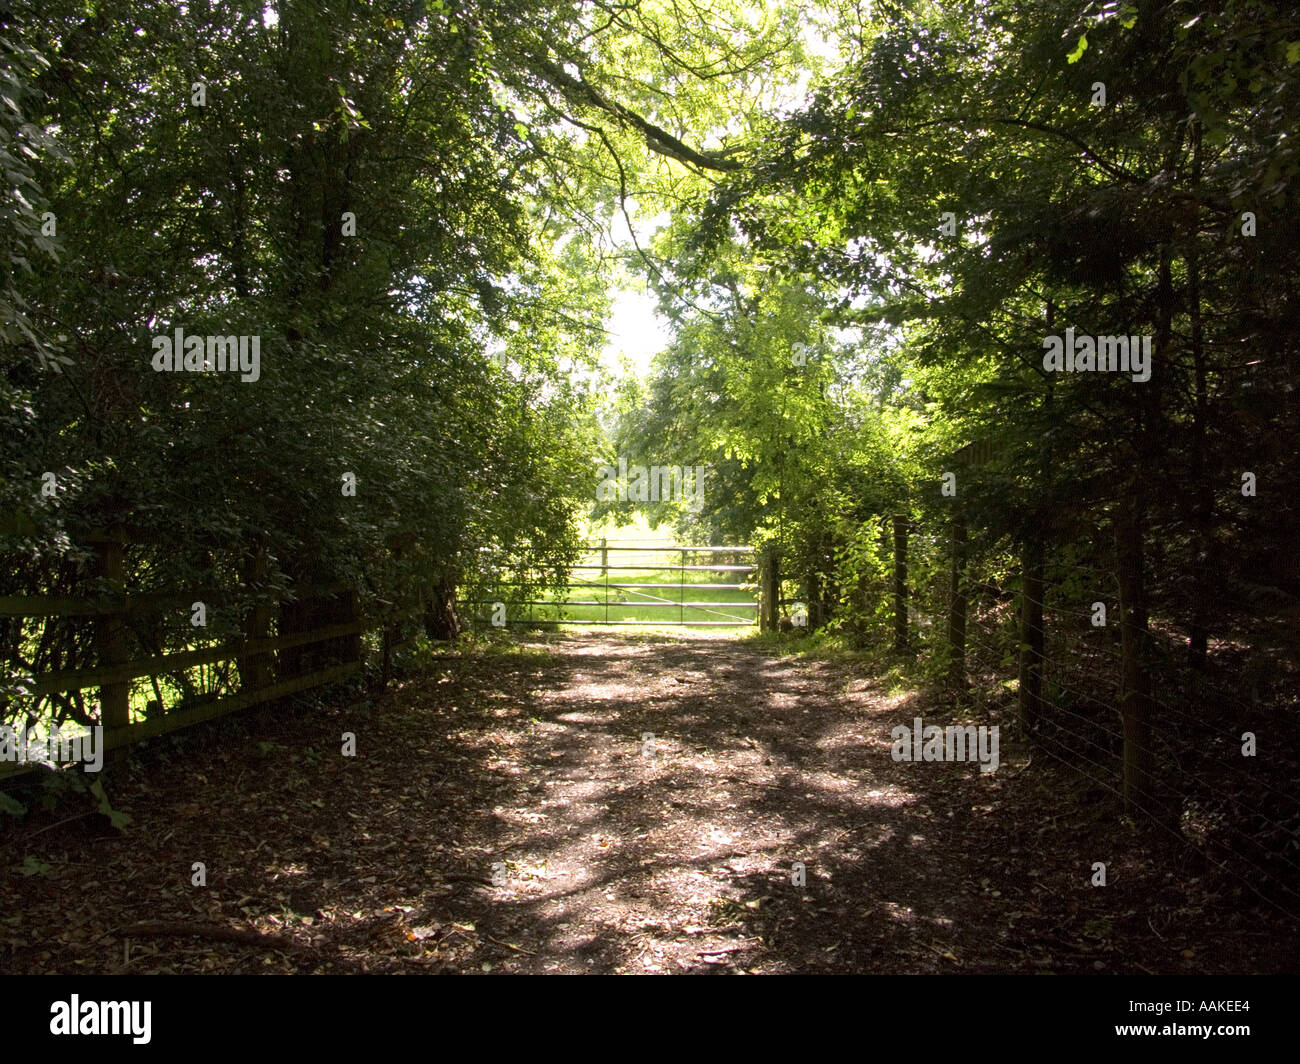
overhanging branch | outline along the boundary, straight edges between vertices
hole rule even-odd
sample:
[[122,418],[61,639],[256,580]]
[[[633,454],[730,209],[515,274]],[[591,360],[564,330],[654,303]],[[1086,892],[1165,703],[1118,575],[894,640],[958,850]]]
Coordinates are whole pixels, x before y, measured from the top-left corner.
[[610,100],[590,84],[574,77],[558,65],[540,57],[531,57],[532,68],[562,93],[571,104],[590,106],[605,112],[626,125],[633,127],[643,135],[650,150],[683,163],[712,171],[733,172],[743,168],[739,162],[711,152],[702,152],[692,148],[670,133],[615,101]]

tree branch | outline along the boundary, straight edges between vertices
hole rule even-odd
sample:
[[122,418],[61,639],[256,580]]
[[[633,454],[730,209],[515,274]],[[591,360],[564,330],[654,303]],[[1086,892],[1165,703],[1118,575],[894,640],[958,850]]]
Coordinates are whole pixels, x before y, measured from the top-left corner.
[[724,158],[715,153],[696,151],[668,132],[615,101],[611,101],[590,84],[572,76],[554,63],[540,57],[529,57],[533,68],[553,86],[561,91],[570,103],[592,107],[601,110],[642,133],[650,150],[683,163],[712,171],[732,172],[742,169],[740,162]]

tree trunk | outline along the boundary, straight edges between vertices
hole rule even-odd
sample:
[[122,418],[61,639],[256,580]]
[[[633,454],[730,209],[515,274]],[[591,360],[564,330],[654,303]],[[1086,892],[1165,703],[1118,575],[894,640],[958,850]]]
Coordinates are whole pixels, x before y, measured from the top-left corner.
[[[101,668],[108,668],[125,663],[129,657],[126,646],[124,621],[121,614],[108,614],[96,621],[97,665]],[[129,696],[130,682],[105,683],[100,689],[100,722],[106,733],[125,727],[130,723]],[[99,574],[114,593],[120,593],[124,585],[124,543],[106,540],[96,544]]]
[[1150,705],[1149,678],[1146,670],[1147,616],[1143,568],[1144,535],[1138,499],[1131,497],[1120,500],[1115,512],[1115,542],[1120,594],[1122,660],[1120,705],[1123,745],[1123,796],[1127,808],[1145,807],[1147,811],[1154,811],[1150,783],[1149,740],[1148,736]]
[[778,631],[780,624],[780,565],[779,556],[773,547],[764,553],[761,564],[761,604],[762,626],[766,631]]
[[955,510],[952,518],[951,577],[951,587],[948,632],[948,639],[950,656],[948,681],[950,686],[958,691],[966,688],[966,628],[968,604],[965,568],[966,564],[967,530],[965,517]]
[[1025,735],[1031,737],[1037,735],[1043,715],[1042,680],[1044,641],[1043,608],[1044,580],[1044,544],[1037,535],[1038,525],[1034,524],[1022,548],[1018,701],[1019,720]]
[[454,641],[461,633],[461,623],[457,612],[455,598],[456,590],[454,582],[449,575],[444,575],[434,586],[424,608],[424,625],[426,633],[431,640],[440,641]]
[[1192,607],[1189,625],[1189,661],[1193,668],[1203,669],[1207,658],[1211,592],[1210,587],[1213,571],[1212,547],[1213,497],[1207,478],[1207,445],[1208,391],[1201,308],[1199,258],[1195,242],[1199,228],[1199,211],[1195,197],[1199,192],[1201,160],[1201,129],[1198,122],[1192,132],[1193,215],[1185,261],[1187,266],[1191,353],[1193,361],[1195,399],[1191,456],[1194,500],[1194,541],[1195,561],[1192,574]]
[[900,652],[906,650],[909,644],[908,612],[907,563],[908,537],[908,518],[903,515],[895,515],[893,519],[894,561],[894,650]]

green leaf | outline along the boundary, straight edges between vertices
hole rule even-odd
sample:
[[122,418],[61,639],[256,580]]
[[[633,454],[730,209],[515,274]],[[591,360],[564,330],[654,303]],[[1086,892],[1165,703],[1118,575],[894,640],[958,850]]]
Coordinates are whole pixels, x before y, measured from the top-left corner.
[[109,817],[110,823],[116,830],[121,830],[127,825],[132,822],[132,818],[129,814],[113,809],[111,805],[101,782],[97,780],[90,788],[92,794],[98,801],[97,807],[99,812]]
[[46,877],[52,870],[52,866],[29,853],[24,859],[21,865],[13,866],[14,870],[25,877],[37,876]]
[[23,816],[27,811],[25,806],[3,791],[0,791],[0,813],[5,813],[16,817]]
[[1082,34],[1074,51],[1067,56],[1067,61],[1070,65],[1076,63],[1082,56],[1088,45],[1086,34]]

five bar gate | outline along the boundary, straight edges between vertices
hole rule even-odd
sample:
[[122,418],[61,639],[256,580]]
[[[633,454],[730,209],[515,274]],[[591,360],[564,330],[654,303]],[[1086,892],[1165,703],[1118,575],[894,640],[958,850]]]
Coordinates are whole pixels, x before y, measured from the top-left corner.
[[497,581],[499,596],[464,603],[476,620],[498,624],[565,624],[720,627],[743,627],[758,624],[759,604],[755,579],[756,561],[752,547],[704,546],[649,546],[609,545],[603,542],[588,546],[571,570],[565,597],[513,599],[506,590],[519,584],[505,579]]

